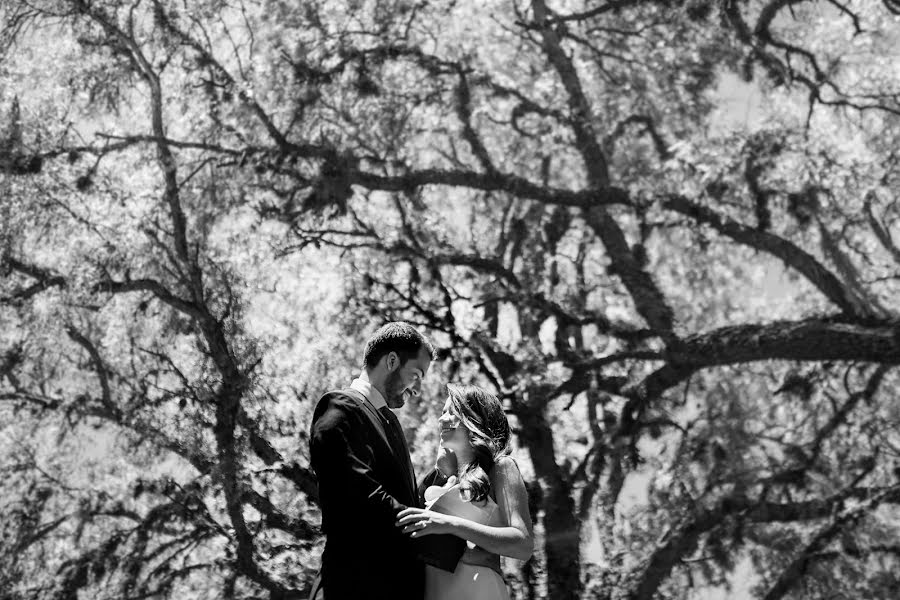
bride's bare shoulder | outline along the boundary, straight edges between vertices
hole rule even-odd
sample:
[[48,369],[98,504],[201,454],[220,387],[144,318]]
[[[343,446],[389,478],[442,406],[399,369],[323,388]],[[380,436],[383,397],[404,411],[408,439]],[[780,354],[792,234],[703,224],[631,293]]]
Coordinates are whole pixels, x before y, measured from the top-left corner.
[[506,483],[522,479],[520,470],[515,459],[508,455],[499,458],[492,469],[491,476],[492,481],[496,484]]

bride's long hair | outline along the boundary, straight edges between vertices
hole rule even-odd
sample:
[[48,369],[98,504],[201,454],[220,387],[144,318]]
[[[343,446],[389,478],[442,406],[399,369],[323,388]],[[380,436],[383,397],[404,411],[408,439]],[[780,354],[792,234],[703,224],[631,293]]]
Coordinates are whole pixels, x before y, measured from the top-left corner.
[[469,441],[473,449],[473,459],[459,476],[460,491],[464,499],[473,502],[483,501],[489,496],[491,488],[490,474],[497,461],[503,456],[510,454],[510,427],[501,403],[496,396],[476,386],[461,386],[448,384],[447,388],[452,411],[469,431]]

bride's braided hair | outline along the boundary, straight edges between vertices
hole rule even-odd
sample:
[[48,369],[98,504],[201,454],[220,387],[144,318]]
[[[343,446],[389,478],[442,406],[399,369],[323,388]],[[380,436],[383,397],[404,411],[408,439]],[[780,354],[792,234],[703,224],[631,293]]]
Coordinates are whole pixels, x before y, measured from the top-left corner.
[[459,476],[459,484],[462,497],[471,502],[483,501],[489,496],[491,484],[489,475],[499,458],[510,453],[510,427],[501,403],[496,396],[476,386],[460,386],[448,384],[447,388],[453,412],[469,431],[469,441],[473,449],[473,460]]

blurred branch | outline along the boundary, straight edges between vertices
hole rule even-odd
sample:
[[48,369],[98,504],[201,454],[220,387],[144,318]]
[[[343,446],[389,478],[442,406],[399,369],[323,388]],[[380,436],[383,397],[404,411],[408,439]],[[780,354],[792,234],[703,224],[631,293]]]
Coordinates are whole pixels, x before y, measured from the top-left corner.
[[900,323],[891,320],[858,322],[845,320],[841,317],[820,318],[797,321],[784,321],[761,325],[755,324],[725,327],[703,334],[697,334],[683,338],[677,348],[665,352],[667,363],[637,383],[630,385],[620,392],[629,398],[622,409],[620,425],[616,434],[635,440],[641,417],[650,404],[667,390],[681,382],[697,371],[708,367],[775,359],[807,361],[861,361],[892,365],[900,364]]
[[580,494],[577,507],[579,520],[587,521],[593,508],[594,498],[600,487],[601,476],[606,465],[606,436],[604,419],[605,415],[604,405],[610,398],[596,390],[589,390],[586,396],[586,409],[589,428],[593,442],[579,465],[573,471],[572,478],[574,482],[584,481]]
[[894,242],[889,230],[875,215],[872,208],[872,201],[877,200],[877,196],[874,192],[870,192],[865,196],[864,206],[864,210],[870,226],[876,237],[886,251],[887,250],[897,264],[900,264],[900,248]]
[[[108,276],[90,285],[89,289],[94,293],[103,292],[115,294],[142,291],[150,292],[156,298],[180,312],[197,319],[203,318],[204,314],[194,303],[178,297],[159,281],[148,278],[115,280]],[[68,283],[65,277],[53,273],[47,269],[23,262],[13,257],[7,257],[7,263],[13,270],[37,279],[37,283],[18,291],[7,297],[0,298],[0,303],[13,303],[20,302],[53,287],[67,287]]]
[[310,502],[318,503],[318,489],[316,477],[310,469],[295,463],[287,463],[284,458],[260,432],[256,423],[252,421],[250,417],[245,410],[241,409],[238,416],[238,421],[249,439],[250,446],[259,458],[269,467],[276,466],[278,472],[290,480],[298,489],[304,493]]
[[[172,233],[176,256],[186,271],[185,285],[190,292],[194,317],[207,343],[209,353],[223,379],[215,395],[216,422],[213,429],[217,444],[220,473],[222,478],[227,512],[234,528],[237,560],[240,570],[263,587],[279,594],[286,593],[286,588],[262,569],[255,559],[254,541],[245,521],[239,478],[240,462],[236,447],[235,430],[240,403],[248,382],[246,376],[231,348],[222,321],[215,317],[207,305],[202,271],[189,246],[186,217],[181,204],[176,161],[171,148],[166,142],[163,108],[164,104],[160,79],[134,37],[101,9],[80,0],[75,0],[76,9],[102,27],[114,42],[126,50],[150,90],[149,106],[152,130],[156,139],[157,160],[162,172],[164,186],[163,199],[168,208],[172,224]],[[156,21],[165,25],[168,21],[160,3],[154,2]]]
[[872,511],[891,497],[895,498],[900,487],[893,487],[876,494],[853,508],[844,509],[831,523],[821,528],[785,568],[763,598],[765,600],[779,600],[789,593],[806,575],[809,564],[814,561],[816,556],[838,535],[861,520]]
[[[574,65],[564,51],[558,34],[551,24],[551,13],[543,0],[535,0],[532,4],[536,26],[540,32],[543,50],[558,76],[566,92],[571,115],[571,126],[578,150],[581,155],[590,189],[605,190],[610,186],[607,157],[603,153],[592,125],[593,114]],[[656,332],[666,340],[674,339],[672,328],[674,316],[662,293],[634,256],[620,227],[602,206],[586,207],[584,213],[587,223],[601,239],[612,262],[610,270],[619,276],[632,297],[638,312]]]
[[818,458],[822,450],[824,441],[845,422],[861,400],[867,403],[871,403],[878,391],[886,375],[891,367],[883,364],[875,369],[864,389],[860,391],[849,393],[847,399],[828,421],[824,427],[818,431],[812,444],[812,448],[808,458],[811,466]]
[[71,325],[67,327],[67,333],[70,338],[80,346],[87,351],[90,356],[94,371],[97,375],[101,389],[101,401],[106,409],[113,412],[117,412],[118,408],[113,404],[110,387],[108,371],[96,346],[83,334]]
[[301,540],[314,540],[321,535],[321,531],[304,520],[290,517],[274,506],[269,498],[249,488],[243,495],[243,501],[257,510],[262,514],[268,526],[290,533]]
[[442,169],[409,170],[406,174],[389,176],[360,172],[353,174],[353,181],[370,189],[386,191],[406,191],[427,185],[440,185],[466,188],[485,191],[504,191],[522,198],[531,199],[548,204],[578,207],[630,204],[626,190],[613,186],[609,186],[599,189],[572,191],[538,185],[524,178],[504,173],[487,173]]
[[[362,186],[371,190],[405,192],[425,186],[434,185],[465,188],[484,191],[504,191],[516,196],[552,205],[579,207],[607,205],[629,205],[631,202],[626,191],[615,186],[610,186],[597,190],[568,190],[535,183],[524,177],[496,171],[486,172],[452,169],[415,169],[402,165],[395,165],[396,174],[388,175],[356,168],[345,174],[349,183]],[[292,143],[286,148],[252,145],[233,147],[215,143],[175,139],[162,135],[139,135],[113,136],[106,133],[98,136],[121,139],[119,143],[97,146],[66,146],[43,152],[42,156],[50,158],[81,152],[103,155],[144,143],[159,144],[186,150],[201,150],[234,158],[242,165],[250,158],[264,159],[280,156],[322,160],[331,156],[335,151],[327,145]],[[365,160],[357,157],[350,162],[356,163]]]
[[[272,119],[255,99],[241,86],[237,83],[231,74],[213,55],[211,50],[177,27],[172,17],[168,13],[160,0],[153,0],[155,20],[166,32],[173,36],[183,44],[193,49],[203,60],[207,64],[212,65],[236,92],[241,101],[252,111],[263,125],[270,136],[283,152],[292,148],[282,132],[277,128]],[[163,134],[157,130],[156,135]]]
[[830,300],[849,316],[863,319],[875,316],[865,303],[858,298],[833,274],[811,255],[788,240],[774,234],[749,227],[721,215],[682,196],[671,196],[663,201],[663,207],[689,217],[698,223],[705,224],[737,242],[772,255],[779,259],[787,266],[796,270],[815,286]]
[[5,304],[17,304],[34,296],[41,292],[54,287],[61,287],[65,285],[65,280],[62,276],[55,275],[44,269],[31,264],[25,263],[11,256],[5,256],[4,261],[12,271],[16,271],[37,280],[37,282],[25,288],[15,291],[8,296],[0,297],[0,303]]
[[856,546],[833,551],[824,551],[811,555],[811,562],[817,562],[840,559],[848,556],[859,559],[865,559],[874,554],[892,554],[900,559],[900,544],[871,544],[862,547]]
[[[863,361],[892,365],[900,363],[900,322],[893,320],[877,320],[857,321],[840,316],[818,317],[795,321],[778,321],[767,324],[736,325],[686,337],[678,347],[665,353],[669,363],[676,367],[693,371],[712,366],[776,359],[808,361]],[[657,386],[665,381],[662,375],[652,375],[635,388],[634,392],[645,394],[652,390],[663,391]]]
[[[678,525],[666,532],[657,543],[657,547],[632,575],[630,584],[622,597],[631,600],[651,600],[661,584],[680,560],[695,549],[702,535],[717,528],[730,516],[737,515],[740,519],[755,523],[788,522],[804,522],[829,518],[843,510],[844,515],[822,530],[813,541],[782,575],[774,589],[780,589],[799,580],[802,574],[799,567],[805,557],[821,549],[825,542],[845,526],[862,518],[883,503],[900,504],[900,485],[886,488],[866,488],[850,487],[831,497],[813,501],[782,504],[754,500],[742,495],[731,495],[719,500],[713,508],[697,508]],[[845,508],[847,501],[852,499],[861,500],[862,504],[855,508]]]
[[584,10],[580,12],[561,15],[554,15],[548,21],[552,23],[556,22],[579,21],[587,20],[607,13],[618,11],[631,6],[635,6],[648,3],[658,2],[660,0],[620,0],[609,0],[599,3],[596,7]]
[[[798,82],[809,91],[809,118],[816,104],[850,108],[858,111],[877,110],[900,115],[900,90],[881,94],[851,94],[841,89],[829,72],[822,68],[816,55],[810,50],[777,38],[771,29],[783,9],[811,1],[807,0],[770,0],[762,8],[752,29],[744,17],[739,0],[726,0],[722,4],[723,20],[733,28],[740,42],[750,49],[746,63],[759,62],[764,66],[773,82],[777,85]],[[840,11],[851,17],[856,33],[860,31],[858,15],[845,6]],[[792,63],[794,58],[799,58],[799,63],[806,66],[810,72],[805,74]],[[823,88],[831,90],[836,98],[828,99],[823,96]],[[783,52],[783,59],[768,49]]]
[[458,117],[463,126],[463,137],[468,143],[473,153],[486,173],[492,174],[498,172],[493,164],[487,150],[472,123],[471,93],[467,77],[464,71],[460,68],[459,79],[456,90],[457,101],[456,105]]
[[659,133],[653,118],[647,115],[641,115],[635,114],[628,117],[616,124],[615,128],[608,138],[608,145],[612,148],[617,141],[625,132],[628,127],[633,124],[642,125],[645,133],[649,135],[660,160],[666,160],[672,157],[668,144]]
[[[859,270],[853,263],[839,244],[843,237],[843,233],[838,236],[833,235],[822,219],[816,217],[819,233],[820,245],[825,256],[829,259],[843,283],[850,296],[855,299],[856,303],[862,308],[857,311],[872,317],[885,318],[892,316],[891,311],[882,305],[878,298],[863,285]],[[866,251],[862,256],[868,256]]]

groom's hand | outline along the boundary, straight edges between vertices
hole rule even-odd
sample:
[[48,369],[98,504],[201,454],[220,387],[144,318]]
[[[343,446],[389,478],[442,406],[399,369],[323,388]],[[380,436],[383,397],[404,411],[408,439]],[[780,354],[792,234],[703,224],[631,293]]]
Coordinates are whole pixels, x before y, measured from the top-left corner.
[[435,463],[435,467],[445,479],[457,475],[457,459],[454,452],[442,446],[439,446],[438,453]]

